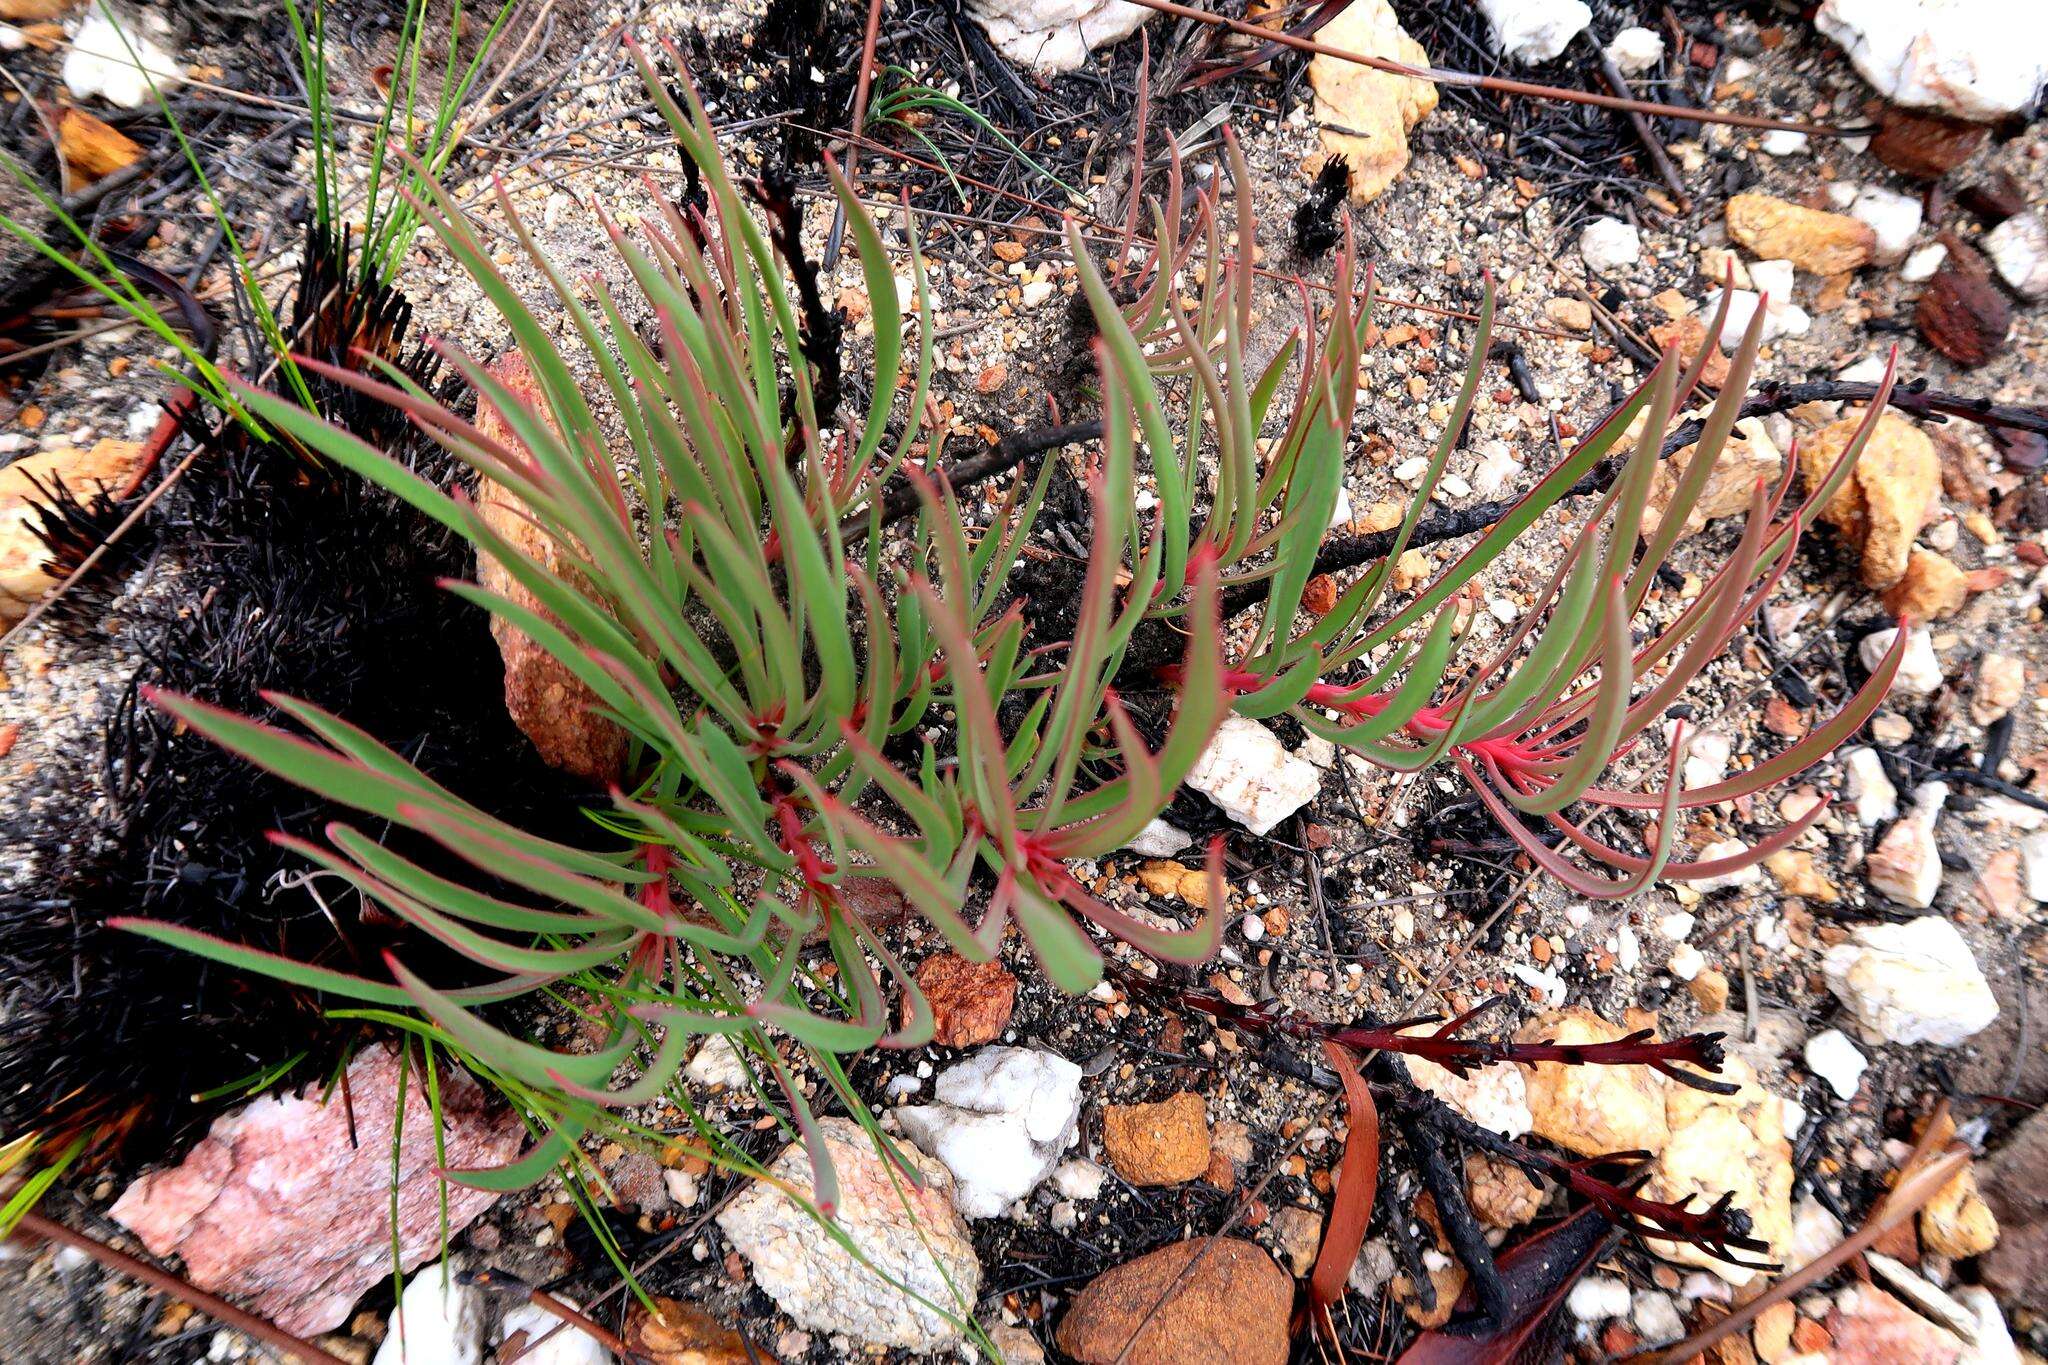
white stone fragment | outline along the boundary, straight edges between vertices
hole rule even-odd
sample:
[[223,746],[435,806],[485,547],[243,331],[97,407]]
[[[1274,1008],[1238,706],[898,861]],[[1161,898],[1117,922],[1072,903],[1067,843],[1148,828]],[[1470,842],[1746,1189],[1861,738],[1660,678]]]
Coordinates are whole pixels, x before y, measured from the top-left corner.
[[938,1074],[935,1105],[901,1107],[892,1112],[910,1141],[945,1164],[955,1178],[954,1205],[971,1220],[998,1216],[1049,1176],[1076,1135],[1080,1108],[1080,1067],[1056,1054],[1029,1048],[987,1047]]
[[1550,1005],[1556,1006],[1564,1004],[1568,994],[1568,984],[1556,974],[1525,963],[1508,964],[1508,972],[1524,984],[1541,993]]
[[1906,258],[1900,270],[1900,279],[1913,284],[1931,279],[1948,257],[1948,249],[1945,244],[1937,242],[1913,250]]
[[2048,830],[2029,835],[2021,841],[2020,848],[2024,871],[2025,887],[2028,897],[2038,902],[2048,902]]
[[[1483,1128],[1511,1139],[1526,1135],[1534,1124],[1523,1071],[1510,1062],[1470,1068],[1462,1077],[1425,1058],[1412,1056],[1402,1059],[1414,1083]],[[1409,1030],[1418,1034],[1431,1032],[1434,1026],[1424,1025]]]
[[1944,875],[1933,830],[1949,793],[1945,783],[1926,783],[1915,791],[1913,809],[1891,827],[1866,861],[1866,878],[1872,887],[1899,904],[1924,909],[1932,905]]
[[[532,1303],[523,1303],[505,1312],[497,1334],[498,1343],[506,1343],[517,1333],[523,1333],[525,1347],[517,1357],[518,1365],[610,1365],[613,1357],[596,1338]],[[580,1306],[574,1300],[563,1300],[568,1307],[580,1311]],[[499,1352],[500,1359],[509,1359],[504,1352]]]
[[[1925,629],[1914,627],[1912,631],[1892,687],[1895,692],[1907,695],[1929,695],[1940,688],[1944,680],[1940,664]],[[1866,670],[1875,672],[1896,640],[1899,627],[1892,627],[1874,632],[1858,642],[1859,656]]]
[[2048,295],[2048,221],[2039,212],[2027,211],[2009,218],[1985,235],[1983,244],[2000,274],[2014,289],[2031,299]]
[[[1702,729],[1688,723],[1684,726],[1686,753],[1681,769],[1682,784],[1688,791],[1714,785],[1725,779],[1733,749],[1733,738],[1726,732],[1715,729]],[[1668,747],[1678,733],[1679,721],[1670,721],[1665,725],[1665,739]]]
[[1896,818],[1898,813],[1898,791],[1886,773],[1877,751],[1867,745],[1849,750],[1843,757],[1845,794],[1854,806],[1860,825],[1869,828]]
[[664,1189],[670,1199],[680,1207],[694,1207],[701,1195],[701,1186],[698,1177],[683,1169],[664,1170],[662,1178]]
[[1524,468],[1504,441],[1493,441],[1486,445],[1472,479],[1473,493],[1482,500],[1494,500],[1520,476]]
[[1859,1088],[1861,1079],[1868,1066],[1868,1061],[1851,1039],[1839,1029],[1828,1029],[1809,1038],[1804,1049],[1804,1058],[1809,1070],[1825,1082],[1843,1100],[1853,1099]]
[[1810,146],[1810,139],[1808,134],[1786,129],[1776,129],[1766,132],[1759,140],[1760,149],[1768,155],[1776,157],[1785,157],[1807,153]]
[[1886,98],[1908,107],[1936,109],[1966,119],[1991,122],[2031,105],[2048,76],[2048,7],[2001,0],[1825,0],[1814,17],[1815,27],[1845,49],[1859,73]]
[[1785,1274],[1796,1272],[1831,1250],[1843,1240],[1845,1230],[1840,1220],[1816,1199],[1808,1196],[1797,1201],[1793,1208],[1793,1231],[1784,1269]]
[[[1716,892],[1753,886],[1761,883],[1764,874],[1759,863],[1752,862],[1735,870],[1708,877],[1689,879],[1684,883],[1702,894],[1712,894]],[[1737,856],[1749,847],[1739,839],[1730,838],[1712,842],[1700,849],[1697,856],[1699,861],[1710,861]]]
[[737,1090],[749,1088],[749,1074],[736,1046],[728,1035],[719,1034],[707,1037],[684,1068],[684,1077],[689,1083],[709,1087],[720,1087]]
[[1618,32],[1605,49],[1605,53],[1625,75],[1640,75],[1657,66],[1663,59],[1665,52],[1665,41],[1659,33],[1647,27],[1631,26]]
[[1607,274],[1638,262],[1641,257],[1640,234],[1635,226],[1613,217],[1600,217],[1588,223],[1579,240],[1579,252],[1586,265],[1597,274]]
[[1591,10],[1582,0],[1478,0],[1478,7],[1488,19],[1495,48],[1527,66],[1555,59],[1591,21]]
[[1864,1041],[1953,1046],[1982,1030],[1998,1016],[1998,1004],[1966,941],[1948,919],[1930,915],[1899,923],[1858,925],[1847,940],[1828,949],[1821,966],[1828,985],[1852,1016]]
[[1671,1296],[1658,1290],[1644,1290],[1633,1294],[1633,1316],[1636,1328],[1647,1344],[1659,1344],[1678,1340],[1686,1334],[1685,1322]]
[[1689,982],[1695,979],[1705,967],[1705,959],[1700,950],[1689,944],[1681,944],[1667,959],[1667,968],[1675,979]]
[[1128,37],[1151,18],[1152,11],[1126,0],[972,0],[969,11],[1005,56],[1048,75],[1072,71],[1085,64],[1090,53]]
[[1186,784],[1209,798],[1231,818],[1254,834],[1264,835],[1316,797],[1322,774],[1313,764],[1287,751],[1271,731],[1257,721],[1234,715],[1226,718],[1190,772]]
[[1951,1291],[1953,1298],[1974,1316],[1973,1346],[1966,1352],[1960,1365],[2020,1365],[2023,1358],[2013,1341],[1999,1305],[1991,1291],[1979,1285],[1963,1285]]
[[[757,1179],[718,1214],[717,1225],[750,1265],[754,1282],[803,1328],[917,1353],[949,1350],[962,1340],[958,1319],[971,1314],[983,1278],[969,1230],[952,1203],[952,1176],[943,1164],[899,1143],[900,1154],[916,1168],[916,1184],[879,1153],[869,1134],[853,1120],[835,1116],[817,1120],[838,1184],[838,1202],[831,1211],[836,1231],[852,1243],[861,1258],[821,1231],[816,1216],[776,1184]],[[769,1174],[806,1200],[818,1194],[805,1144],[793,1141],[772,1163]]]
[[1194,844],[1193,837],[1163,819],[1155,817],[1126,845],[1127,850],[1149,858],[1171,858]]
[[114,106],[133,110],[153,101],[152,80],[158,93],[166,93],[184,79],[178,61],[138,26],[122,26],[103,8],[95,4],[74,34],[60,74],[71,95],[82,100],[98,95]]
[[408,1280],[398,1306],[390,1318],[387,1334],[374,1359],[374,1365],[477,1365],[483,1358],[483,1325],[484,1305],[480,1289],[458,1280],[453,1268],[438,1261],[418,1269]]
[[[1731,354],[1740,346],[1760,306],[1765,314],[1760,338],[1767,343],[1781,337],[1803,335],[1811,326],[1811,316],[1799,305],[1790,301],[1789,289],[1766,296],[1754,290],[1738,289],[1729,290],[1724,287],[1711,291],[1702,304],[1701,314],[1710,318],[1718,311],[1723,293],[1728,296],[1728,315],[1719,337],[1722,349]],[[1753,282],[1758,282],[1759,268],[1773,263],[1757,263],[1749,267]]]
[[1895,263],[1903,258],[1922,222],[1923,206],[1919,196],[1906,194],[1876,185],[1865,185],[1849,209],[1849,215],[1870,226],[1876,238],[1873,257],[1876,263],[1886,265]]
[[1070,1200],[1085,1201],[1098,1198],[1106,1178],[1106,1170],[1095,1162],[1082,1158],[1077,1158],[1061,1163],[1054,1171],[1051,1178],[1053,1186],[1062,1197]]
[[1581,1278],[1572,1288],[1567,1299],[1567,1308],[1574,1318],[1583,1323],[1596,1324],[1612,1319],[1629,1317],[1632,1307],[1632,1297],[1628,1282],[1611,1276],[1591,1275]]

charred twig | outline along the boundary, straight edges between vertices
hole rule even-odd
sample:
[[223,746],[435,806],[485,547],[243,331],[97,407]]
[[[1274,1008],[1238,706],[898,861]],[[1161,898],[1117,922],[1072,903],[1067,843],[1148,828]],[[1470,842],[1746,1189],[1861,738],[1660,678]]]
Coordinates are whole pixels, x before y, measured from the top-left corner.
[[813,371],[814,407],[820,420],[830,420],[840,406],[843,378],[841,360],[842,319],[836,309],[826,306],[819,283],[819,266],[805,254],[801,234],[802,214],[797,210],[792,173],[785,169],[770,172],[752,183],[752,193],[766,215],[775,249],[782,257],[797,292],[801,318],[800,350]]
[[1505,1320],[1509,1308],[1507,1291],[1495,1266],[1490,1246],[1466,1195],[1462,1171],[1452,1165],[1452,1155],[1460,1149],[1454,1142],[1443,1142],[1412,1110],[1401,1110],[1395,1119],[1434,1200],[1439,1224],[1454,1253],[1467,1270],[1479,1310],[1479,1316],[1461,1325],[1462,1330],[1480,1336]]
[[[1665,185],[1672,193],[1680,211],[1688,211],[1691,201],[1678,170],[1648,117],[1640,111],[1630,109],[1627,113],[1628,119]],[[1615,95],[1628,99],[1634,99],[1634,92],[1615,60],[1594,42],[1602,78]]]
[[[1769,1253],[1769,1245],[1750,1236],[1750,1218],[1726,1196],[1704,1209],[1691,1209],[1689,1199],[1676,1203],[1648,1199],[1634,1191],[1648,1173],[1643,1164],[1649,1154],[1623,1151],[1574,1161],[1559,1157],[1488,1130],[1429,1094],[1409,1085],[1392,1094],[1389,1101],[1401,1112],[1419,1112],[1425,1125],[1435,1130],[1440,1146],[1458,1142],[1517,1166],[1533,1178],[1564,1189],[1600,1209],[1608,1220],[1640,1237],[1694,1244],[1731,1263],[1760,1266],[1736,1253]],[[1618,1165],[1635,1167],[1622,1183],[1600,1177],[1598,1168]]]
[[[1894,385],[1888,405],[1924,421],[1955,417],[1989,428],[2015,430],[2048,436],[2048,408],[1995,403],[1990,400],[1930,389],[1920,380]],[[1811,402],[1869,402],[1880,387],[1876,383],[1832,380],[1791,383],[1769,381],[1758,384],[1739,410],[1741,418],[1784,412]],[[1665,443],[1665,456],[1696,440],[1704,424],[1696,421],[1679,424]]]
[[[958,462],[943,471],[955,491],[995,478],[1039,455],[1071,444],[1099,439],[1103,426],[1097,420],[1012,433],[984,454]],[[877,517],[883,526],[914,514],[922,506],[915,486],[902,481],[887,491],[878,501],[873,513],[861,513],[848,517],[841,525],[841,539],[850,546],[866,538]]]

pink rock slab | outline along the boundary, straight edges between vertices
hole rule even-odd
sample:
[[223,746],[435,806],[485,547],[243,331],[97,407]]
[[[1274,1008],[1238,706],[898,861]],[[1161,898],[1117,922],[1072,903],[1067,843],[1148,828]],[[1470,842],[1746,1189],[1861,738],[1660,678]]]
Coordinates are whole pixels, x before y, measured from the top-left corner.
[[[400,1072],[397,1053],[378,1045],[363,1051],[347,1069],[347,1102],[339,1085],[322,1101],[320,1088],[261,1099],[220,1118],[180,1165],[139,1177],[110,1210],[155,1256],[180,1255],[189,1278],[201,1288],[231,1297],[291,1333],[310,1336],[342,1325],[363,1291],[392,1272],[392,1138]],[[440,1250],[440,1189],[431,1111],[417,1066],[408,1069],[398,1168],[398,1248],[405,1269],[410,1270]],[[527,1134],[515,1115],[490,1111],[481,1088],[466,1073],[444,1066],[439,1076],[449,1168],[500,1166],[517,1154]],[[449,1233],[463,1229],[497,1199],[496,1193],[448,1185]]]

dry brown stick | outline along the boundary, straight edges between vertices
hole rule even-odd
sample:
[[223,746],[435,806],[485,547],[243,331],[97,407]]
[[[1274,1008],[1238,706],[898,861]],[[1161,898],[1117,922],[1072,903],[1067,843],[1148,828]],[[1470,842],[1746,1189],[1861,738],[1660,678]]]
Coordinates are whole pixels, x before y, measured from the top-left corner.
[[286,1331],[143,1260],[76,1231],[32,1210],[22,1215],[14,1235],[28,1234],[78,1249],[104,1265],[198,1309],[221,1322],[249,1336],[291,1354],[310,1365],[349,1365],[343,1358]]
[[1442,84],[1481,89],[1495,93],[1562,101],[1694,122],[1715,123],[1764,130],[1780,130],[1835,137],[1861,135],[1861,130],[1664,104],[1426,66],[1418,66],[1334,47],[1168,0],[1131,0],[1144,8],[1205,24],[1224,27],[1246,36],[1350,62],[1395,75]]

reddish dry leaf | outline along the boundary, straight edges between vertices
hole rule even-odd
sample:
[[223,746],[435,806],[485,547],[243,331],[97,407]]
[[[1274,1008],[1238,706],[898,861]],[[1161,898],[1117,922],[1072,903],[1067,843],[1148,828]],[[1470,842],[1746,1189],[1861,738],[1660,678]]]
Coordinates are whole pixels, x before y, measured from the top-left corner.
[[1343,1080],[1349,1129],[1340,1163],[1338,1186],[1333,1196],[1330,1217],[1310,1279],[1310,1311],[1314,1324],[1328,1323],[1330,1308],[1340,1300],[1368,1228],[1375,1201],[1381,1144],[1378,1112],[1368,1087],[1348,1049],[1326,1039],[1322,1045],[1325,1057]]

